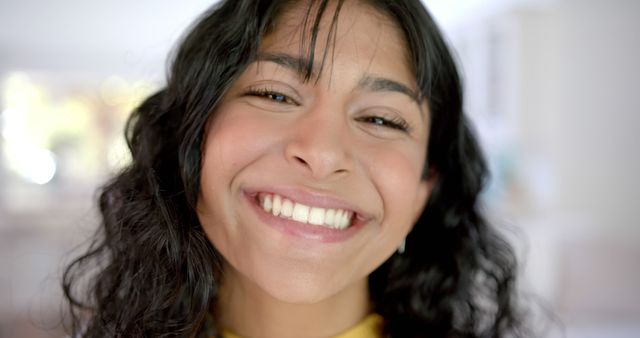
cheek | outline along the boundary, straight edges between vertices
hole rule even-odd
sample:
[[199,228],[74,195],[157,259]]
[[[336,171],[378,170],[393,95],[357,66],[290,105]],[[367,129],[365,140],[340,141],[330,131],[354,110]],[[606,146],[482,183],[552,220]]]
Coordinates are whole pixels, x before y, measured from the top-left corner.
[[412,225],[414,211],[418,202],[418,196],[421,179],[422,169],[426,150],[416,146],[415,147],[378,148],[370,152],[371,163],[369,164],[370,172],[374,183],[383,201],[384,221],[388,225],[406,232]]
[[210,175],[213,171],[217,174],[227,175],[234,172],[245,165],[250,162],[252,157],[261,150],[263,143],[259,134],[259,125],[250,119],[243,118],[243,114],[232,111],[228,111],[215,117],[208,132],[204,153],[205,160],[204,167]]
[[[207,233],[218,241],[234,232],[233,206],[229,193],[233,192],[236,183],[244,168],[257,159],[264,153],[265,143],[261,141],[259,124],[257,124],[240,111],[221,106],[209,126],[203,152],[201,179],[201,195],[198,202],[198,214]],[[223,243],[214,243],[217,247],[226,245]]]
[[277,140],[277,128],[270,128],[268,122],[255,113],[252,109],[240,104],[222,104],[214,115],[208,130],[203,157],[202,187],[204,191],[211,187],[224,188],[228,191],[236,181],[237,177],[243,173],[243,169],[275,149],[274,144]]
[[426,150],[415,145],[406,145],[390,146],[391,147],[381,146],[362,148],[365,155],[362,159],[366,159],[365,166],[369,168],[367,173],[379,196],[382,201],[382,212],[380,221],[378,225],[379,229],[374,238],[361,253],[360,264],[368,274],[374,270],[396,251],[403,238],[407,235],[413,226],[423,163],[423,159]]

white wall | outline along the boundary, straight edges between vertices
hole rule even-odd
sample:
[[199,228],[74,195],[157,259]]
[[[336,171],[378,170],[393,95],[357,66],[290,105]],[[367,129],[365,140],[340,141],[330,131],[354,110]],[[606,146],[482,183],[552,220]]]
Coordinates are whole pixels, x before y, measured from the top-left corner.
[[631,337],[640,334],[640,235],[640,180],[635,176],[640,170],[640,138],[637,130],[640,123],[639,85],[640,61],[640,2],[633,0],[560,0],[535,4],[519,1],[498,1],[483,10],[461,10],[450,21],[441,20],[459,53],[468,89],[467,110],[477,123],[497,174],[498,193],[491,195],[495,218],[519,226],[528,238],[521,248],[527,269],[525,284],[551,303],[569,328],[569,337]]

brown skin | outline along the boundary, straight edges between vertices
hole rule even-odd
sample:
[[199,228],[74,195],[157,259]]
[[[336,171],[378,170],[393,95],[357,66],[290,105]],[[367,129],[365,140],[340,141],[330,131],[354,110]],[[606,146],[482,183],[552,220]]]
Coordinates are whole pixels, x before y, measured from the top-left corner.
[[[428,108],[425,102],[416,102],[403,92],[364,85],[366,78],[382,78],[399,83],[415,92],[415,78],[408,64],[406,47],[399,29],[388,19],[365,5],[347,1],[341,10],[335,46],[330,46],[329,56],[318,81],[305,82],[295,70],[271,61],[262,61],[251,64],[226,94],[210,122],[204,147],[201,196],[198,205],[198,215],[208,237],[225,259],[224,272],[217,312],[221,315],[219,325],[245,337],[314,337],[331,337],[351,327],[370,312],[367,277],[395,251],[425,206],[433,182],[421,179],[429,131]],[[324,243],[285,234],[263,224],[243,194],[246,189],[275,187],[294,187],[310,194],[321,194],[347,201],[372,219],[352,237],[339,243]],[[300,57],[300,22],[306,8],[298,7],[283,15],[273,31],[264,40],[259,52]],[[323,16],[316,53],[321,58],[335,4]],[[266,96],[247,95],[247,90],[257,88],[282,93],[289,98],[282,102]],[[373,123],[372,116],[405,123],[410,127],[407,132]]]

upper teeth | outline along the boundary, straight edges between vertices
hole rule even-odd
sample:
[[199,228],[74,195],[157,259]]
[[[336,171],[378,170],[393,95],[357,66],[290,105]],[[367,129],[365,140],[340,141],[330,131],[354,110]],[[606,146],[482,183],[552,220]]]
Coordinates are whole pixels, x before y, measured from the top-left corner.
[[328,209],[317,207],[313,207],[292,201],[276,194],[259,194],[259,201],[263,209],[275,216],[286,218],[302,223],[324,226],[335,229],[344,229],[350,225],[353,216],[353,212],[341,209]]

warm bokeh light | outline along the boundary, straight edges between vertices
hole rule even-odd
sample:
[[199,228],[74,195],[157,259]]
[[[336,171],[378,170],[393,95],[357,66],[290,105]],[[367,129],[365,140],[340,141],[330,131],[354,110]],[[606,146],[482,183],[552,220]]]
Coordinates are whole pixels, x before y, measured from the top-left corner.
[[3,97],[6,107],[2,114],[2,134],[6,166],[27,181],[38,184],[46,184],[53,178],[56,172],[56,163],[54,154],[48,148],[52,145],[50,138],[51,132],[50,123],[55,115],[48,108],[46,104],[47,97],[42,89],[32,83],[25,74],[17,73],[9,75],[4,86]]
[[12,170],[23,178],[29,182],[39,184],[45,184],[51,181],[56,172],[56,163],[54,154],[49,150],[30,146],[19,143],[5,142],[5,155],[8,168]]
[[[109,76],[100,84],[99,95],[92,94],[92,89],[60,88],[50,88],[46,80],[38,82],[25,73],[12,73],[4,81],[2,95],[5,106],[2,116],[2,144],[7,169],[28,182],[43,184],[50,182],[56,174],[77,179],[92,179],[118,170],[128,163],[128,150],[124,142],[122,129],[126,118],[135,107],[147,96],[156,89],[157,85],[143,81],[128,81],[118,76]],[[57,168],[58,162],[61,168]]]

